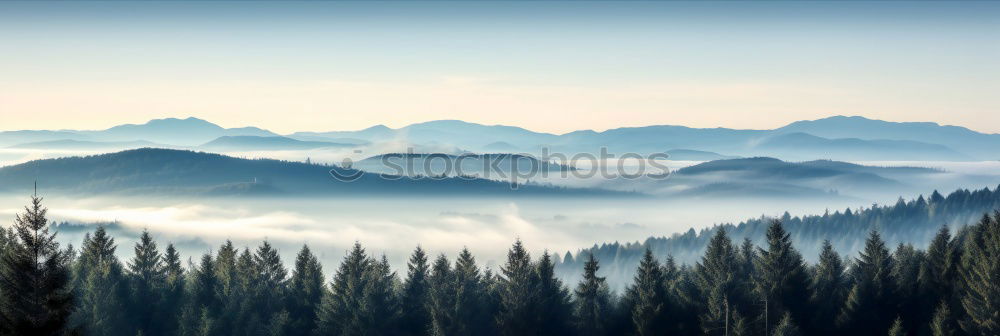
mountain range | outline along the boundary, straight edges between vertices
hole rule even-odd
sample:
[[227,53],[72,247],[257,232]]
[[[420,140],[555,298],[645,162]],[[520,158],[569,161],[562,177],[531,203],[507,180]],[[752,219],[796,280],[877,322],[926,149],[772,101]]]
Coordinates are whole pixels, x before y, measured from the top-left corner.
[[[217,154],[184,150],[144,148],[105,154],[39,160],[0,168],[0,191],[30,191],[35,181],[48,190],[83,194],[104,193],[172,195],[231,195],[235,194],[296,196],[313,195],[343,196],[384,195],[431,195],[440,194],[473,196],[522,195],[626,195],[626,193],[602,190],[573,189],[538,185],[522,185],[512,188],[510,183],[476,178],[413,178],[402,176],[387,178],[372,173],[362,174],[351,168],[267,159],[244,159]],[[342,176],[359,176],[348,182],[331,177],[331,170]]]
[[986,134],[955,126],[947,126],[926,122],[892,122],[856,117],[836,116],[817,120],[799,121],[772,130],[749,130],[722,128],[695,128],[668,125],[618,128],[602,131],[582,130],[561,134],[541,133],[514,126],[484,125],[456,120],[441,120],[414,124],[399,128],[391,128],[380,125],[357,131],[299,132],[282,135],[257,127],[225,128],[197,118],[153,120],[144,124],[128,124],[97,131],[45,130],[0,132],[0,146],[10,146],[38,148],[47,143],[53,146],[65,146],[67,141],[80,141],[92,147],[115,147],[101,143],[126,143],[151,142],[163,147],[172,146],[213,150],[218,148],[248,150],[317,148],[327,146],[342,147],[347,145],[362,146],[391,142],[400,142],[430,148],[451,146],[466,151],[482,153],[540,153],[543,148],[550,152],[569,153],[599,153],[603,148],[612,153],[636,153],[646,155],[654,153],[677,153],[680,159],[691,158],[695,160],[737,157],[769,156],[789,160],[827,159],[853,161],[875,160],[940,161],[975,161],[1000,159],[1000,134]]

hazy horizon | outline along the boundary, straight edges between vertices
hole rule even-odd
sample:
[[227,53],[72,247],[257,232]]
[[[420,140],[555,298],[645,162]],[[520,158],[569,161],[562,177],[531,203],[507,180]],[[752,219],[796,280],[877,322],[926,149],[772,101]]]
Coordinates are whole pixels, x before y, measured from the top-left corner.
[[999,3],[906,2],[706,3],[658,2],[473,2],[395,3],[331,2],[235,3],[229,2],[0,2],[0,29],[10,33],[0,38],[0,109],[6,129],[96,129],[168,116],[197,116],[226,127],[263,126],[275,132],[353,130],[379,124],[395,127],[428,120],[457,119],[484,124],[514,125],[541,132],[563,133],[575,130],[665,124],[705,128],[768,129],[795,121],[835,115],[858,115],[889,121],[931,121],[991,133],[1000,133],[1000,79],[1000,46]]
[[411,125],[443,121],[458,121],[489,126],[506,126],[522,128],[531,132],[558,135],[563,135],[578,131],[588,131],[603,132],[609,130],[623,128],[634,128],[656,126],[677,126],[702,129],[710,129],[717,128],[739,130],[769,130],[779,128],[798,121],[812,121],[840,117],[853,118],[858,117],[872,120],[896,123],[932,123],[946,127],[951,126],[964,128],[984,134],[1000,134],[1000,132],[995,133],[979,131],[974,128],[963,125],[955,125],[943,123],[932,120],[888,120],[862,115],[850,115],[837,114],[808,119],[791,120],[787,123],[781,124],[771,128],[748,128],[730,127],[722,125],[717,126],[699,127],[681,124],[672,124],[614,125],[599,129],[576,129],[563,132],[548,132],[525,127],[515,124],[493,124],[476,122],[459,118],[438,119],[417,121],[396,126],[390,126],[391,122],[373,124],[359,128],[343,129],[293,130],[286,132],[279,132],[264,125],[250,123],[229,125],[220,123],[195,115],[165,115],[137,121],[109,121],[107,125],[94,128],[43,128],[42,126],[31,128],[7,129],[0,129],[0,132],[17,131],[39,131],[43,130],[56,131],[102,131],[116,126],[127,125],[142,125],[155,120],[175,119],[182,120],[193,118],[211,123],[224,128],[234,128],[255,127],[274,132],[279,135],[287,135],[299,132],[346,132],[359,131],[374,127],[384,126],[393,129],[399,129]]

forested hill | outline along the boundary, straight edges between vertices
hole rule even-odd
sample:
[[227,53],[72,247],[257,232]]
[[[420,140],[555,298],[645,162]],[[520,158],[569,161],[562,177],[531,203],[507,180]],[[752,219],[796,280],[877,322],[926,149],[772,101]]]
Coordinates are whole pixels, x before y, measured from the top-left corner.
[[917,247],[923,247],[943,225],[947,225],[954,231],[978,221],[984,213],[989,213],[1000,207],[1000,187],[993,190],[987,188],[972,191],[961,189],[951,193],[946,197],[935,191],[928,197],[921,196],[914,200],[906,201],[900,199],[896,204],[859,209],[848,209],[820,215],[792,216],[786,212],[781,218],[760,217],[735,224],[728,223],[697,231],[693,229],[667,237],[651,237],[640,243],[605,243],[581,250],[574,254],[568,253],[555,268],[562,278],[574,283],[580,277],[587,254],[593,254],[602,264],[602,269],[614,287],[620,288],[630,280],[644,252],[648,248],[659,258],[673,257],[678,263],[693,264],[700,258],[712,236],[720,229],[725,229],[733,240],[738,243],[746,239],[759,246],[764,241],[767,228],[774,219],[780,219],[807,261],[817,261],[824,240],[830,240],[835,249],[842,254],[854,255],[863,248],[865,238],[871,230],[878,230],[890,246],[902,243],[913,244]]
[[31,191],[33,181],[38,181],[40,187],[55,191],[83,193],[143,193],[147,195],[222,195],[243,194],[266,195],[403,195],[453,194],[468,195],[598,195],[621,194],[607,191],[559,188],[535,185],[521,185],[514,189],[510,183],[481,179],[452,177],[448,178],[421,178],[389,177],[368,173],[348,183],[332,177],[331,170],[336,170],[340,176],[356,176],[360,171],[339,167],[266,159],[246,159],[208,153],[181,150],[144,148],[92,156],[39,160],[17,165],[0,168],[0,191]]

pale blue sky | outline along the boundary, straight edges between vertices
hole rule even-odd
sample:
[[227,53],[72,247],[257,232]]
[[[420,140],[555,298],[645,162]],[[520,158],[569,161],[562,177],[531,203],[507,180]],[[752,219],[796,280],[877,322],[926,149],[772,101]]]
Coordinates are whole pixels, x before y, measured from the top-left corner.
[[844,114],[899,121],[936,121],[1000,134],[1000,4],[988,2],[766,2],[762,3],[588,2],[291,2],[104,2],[4,3],[0,3],[0,111],[5,129],[40,128],[98,128],[161,117],[198,116],[228,127],[255,125],[279,131],[356,129],[380,123],[395,126],[435,119],[459,119],[490,124],[509,124],[550,132],[655,124],[679,124],[699,127],[772,128],[796,120]]

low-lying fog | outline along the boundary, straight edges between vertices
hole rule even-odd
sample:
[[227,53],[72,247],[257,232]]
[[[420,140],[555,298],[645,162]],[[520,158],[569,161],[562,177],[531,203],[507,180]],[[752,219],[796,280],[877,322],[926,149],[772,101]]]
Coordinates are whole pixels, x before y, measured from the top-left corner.
[[[358,240],[371,252],[386,255],[396,268],[405,271],[405,259],[418,243],[434,255],[443,253],[453,258],[464,246],[477,255],[481,264],[494,267],[503,261],[507,249],[514,240],[521,238],[535,255],[546,249],[560,255],[601,242],[640,241],[650,236],[662,236],[725,222],[736,222],[761,215],[778,216],[787,210],[794,214],[816,214],[827,210],[871,205],[868,201],[844,200],[825,201],[805,200],[757,201],[746,199],[688,201],[653,199],[587,199],[561,200],[537,198],[515,200],[435,198],[417,199],[385,198],[348,199],[205,199],[197,201],[157,198],[100,198],[73,199],[49,194],[44,196],[51,220],[85,223],[118,222],[109,228],[119,244],[118,252],[123,258],[132,254],[131,246],[141,229],[150,229],[162,247],[172,241],[185,256],[196,260],[198,255],[215,250],[228,238],[238,245],[253,248],[264,239],[279,247],[287,266],[291,264],[298,249],[306,243],[320,256],[327,272],[332,272],[345,251]],[[28,201],[27,195],[5,195],[0,198],[0,215],[6,227]],[[60,228],[59,241],[79,246],[84,233],[94,230],[93,224],[82,227],[70,226]],[[885,199],[883,203],[893,203],[896,199]]]
[[[79,246],[84,233],[93,230],[93,223],[117,222],[109,228],[119,244],[118,251],[123,257],[132,254],[131,246],[141,230],[150,229],[162,247],[172,241],[186,257],[194,258],[203,253],[215,250],[228,238],[238,245],[253,248],[264,239],[279,247],[288,267],[301,244],[308,243],[321,258],[328,273],[332,273],[344,253],[355,241],[359,241],[371,252],[386,255],[396,268],[405,272],[405,260],[416,245],[421,245],[433,255],[443,253],[453,258],[462,247],[467,247],[478,256],[480,263],[494,268],[503,260],[506,250],[515,239],[521,238],[535,255],[546,249],[558,255],[605,242],[641,241],[650,236],[662,236],[763,215],[778,216],[788,210],[792,215],[815,214],[847,208],[868,207],[873,203],[894,204],[899,196],[910,198],[937,188],[946,193],[958,188],[980,189],[984,187],[994,188],[1000,180],[1000,161],[984,162],[857,162],[865,165],[926,167],[943,170],[937,181],[915,177],[908,188],[852,197],[762,199],[750,197],[685,199],[681,198],[581,198],[563,199],[541,198],[504,199],[474,198],[341,198],[311,199],[223,198],[173,199],[158,196],[118,198],[98,197],[84,198],[63,196],[42,191],[51,220],[89,224],[82,227],[71,226],[60,228],[59,241]],[[32,159],[88,154],[44,151],[21,152],[0,149],[0,166]],[[0,195],[0,223],[7,227],[28,200],[28,195]],[[264,157],[300,161],[310,154],[313,162],[335,163],[337,158],[298,151],[230,155]],[[552,180],[542,182],[568,186],[607,187],[608,180]],[[673,161],[668,165],[673,169],[700,163],[695,161]]]

